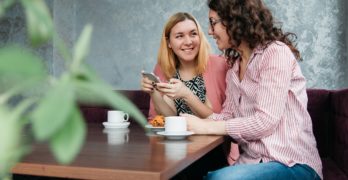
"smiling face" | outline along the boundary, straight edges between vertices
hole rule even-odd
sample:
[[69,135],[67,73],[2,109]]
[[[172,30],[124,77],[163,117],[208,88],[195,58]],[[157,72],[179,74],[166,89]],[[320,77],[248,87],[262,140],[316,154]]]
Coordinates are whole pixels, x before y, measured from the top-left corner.
[[199,51],[200,43],[200,38],[198,33],[198,29],[196,25],[192,20],[187,19],[178,23],[171,29],[169,38],[168,47],[171,48],[178,58],[181,63],[194,62],[195,59]]
[[209,10],[209,18],[210,22],[212,22],[210,26],[208,31],[209,35],[213,36],[213,37],[216,41],[216,43],[218,47],[220,50],[224,50],[228,48],[231,48],[231,45],[229,41],[229,37],[227,33],[226,28],[223,24],[220,18],[216,12],[212,10]]

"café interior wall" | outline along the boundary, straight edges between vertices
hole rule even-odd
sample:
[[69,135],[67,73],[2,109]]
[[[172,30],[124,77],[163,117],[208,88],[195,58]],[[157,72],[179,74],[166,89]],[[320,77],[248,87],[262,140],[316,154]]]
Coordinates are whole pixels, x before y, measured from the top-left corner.
[[[87,23],[91,23],[94,28],[89,55],[86,61],[99,75],[115,89],[139,89],[140,75],[141,70],[151,71],[156,62],[156,58],[163,26],[168,17],[178,11],[186,11],[192,13],[199,21],[206,35],[208,27],[208,10],[205,1],[197,0],[182,1],[178,0],[167,1],[161,0],[130,0],[126,1],[116,0],[46,0],[51,8],[56,29],[68,45],[69,49],[73,49],[73,44],[77,39],[83,28]],[[283,22],[283,30],[294,32],[298,35],[297,44],[304,60],[300,63],[304,76],[308,79],[307,88],[317,88],[336,89],[348,87],[348,60],[347,56],[348,48],[348,25],[346,20],[348,8],[346,0],[275,0],[265,0],[266,4],[270,7],[277,20]],[[10,10],[0,22],[0,46],[14,42],[26,45],[25,32],[25,18],[20,8],[16,6]],[[45,59],[50,73],[58,77],[64,69],[64,64],[54,45],[49,44],[36,49],[36,53]],[[219,54],[220,52],[216,47],[214,40],[207,36],[213,48],[213,52]]]

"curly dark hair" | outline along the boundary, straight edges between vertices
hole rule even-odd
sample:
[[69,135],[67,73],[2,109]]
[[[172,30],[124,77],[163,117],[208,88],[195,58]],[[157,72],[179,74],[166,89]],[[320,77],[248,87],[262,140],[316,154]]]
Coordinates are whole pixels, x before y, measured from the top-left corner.
[[271,43],[275,41],[280,41],[286,44],[290,48],[294,55],[297,60],[301,60],[300,53],[296,47],[293,43],[297,38],[295,34],[290,32],[284,33],[280,27],[276,27],[272,15],[271,11],[265,6],[261,0],[208,0],[208,7],[212,10],[216,12],[222,20],[223,25],[226,27],[229,36],[232,47],[225,51],[225,55],[229,61],[229,65],[233,65],[236,60],[239,59],[240,55],[236,50],[239,45],[241,44],[242,40],[248,43],[250,48],[253,49],[260,45],[265,48]]

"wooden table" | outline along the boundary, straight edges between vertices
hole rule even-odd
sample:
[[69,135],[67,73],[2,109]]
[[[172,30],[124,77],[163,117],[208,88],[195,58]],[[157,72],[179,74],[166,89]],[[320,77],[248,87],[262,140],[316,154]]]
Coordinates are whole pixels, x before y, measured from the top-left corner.
[[61,165],[56,162],[51,153],[47,145],[39,144],[35,145],[32,153],[28,155],[12,169],[12,173],[30,175],[68,178],[87,179],[140,179],[144,180],[165,179],[169,179],[212,150],[223,142],[223,136],[192,135],[185,140],[168,140],[163,137],[145,131],[135,123],[132,123],[128,129],[114,129],[110,132],[105,130],[101,124],[88,124],[88,132],[86,141],[81,151],[74,161],[69,165]]

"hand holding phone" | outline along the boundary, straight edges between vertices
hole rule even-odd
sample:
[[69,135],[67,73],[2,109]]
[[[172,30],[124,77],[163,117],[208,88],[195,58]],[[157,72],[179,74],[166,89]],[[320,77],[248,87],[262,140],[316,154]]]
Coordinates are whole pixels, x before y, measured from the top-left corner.
[[145,72],[143,71],[142,73],[143,77],[146,77],[150,80],[156,83],[159,83],[160,81],[159,77],[153,74],[154,73]]

